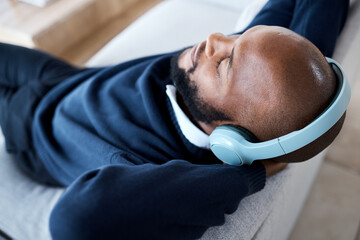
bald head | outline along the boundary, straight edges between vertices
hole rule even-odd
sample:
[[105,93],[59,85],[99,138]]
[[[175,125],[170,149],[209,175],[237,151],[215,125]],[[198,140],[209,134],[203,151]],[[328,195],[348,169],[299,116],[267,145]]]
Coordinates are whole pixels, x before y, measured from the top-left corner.
[[[250,84],[252,88],[256,85],[256,91],[250,97],[254,100],[249,99],[249,106],[243,117],[250,121],[244,121],[243,126],[249,129],[262,141],[272,139],[278,137],[295,130],[303,128],[313,120],[328,106],[334,95],[336,87],[336,76],[322,54],[311,42],[299,35],[287,29],[278,27],[269,27],[263,28],[259,27],[251,30],[255,33],[251,35],[251,39],[243,52],[243,58],[237,78],[239,83],[246,82]],[[253,66],[247,69],[246,66]]]
[[[258,26],[248,30],[244,34],[227,37],[221,34],[211,34],[207,40],[183,52],[178,59],[178,66],[183,69],[187,84],[180,88],[181,80],[175,81],[193,120],[209,135],[218,125],[229,124],[243,127],[250,131],[261,141],[270,140],[303,128],[320,115],[333,99],[337,85],[336,76],[323,55],[311,42],[299,35],[285,28],[269,26]],[[332,142],[340,130],[344,119],[344,115],[336,125],[321,137],[301,150],[296,151],[296,155],[289,154],[276,160],[289,162],[305,160],[321,151]],[[192,96],[187,96],[186,88],[192,88]],[[206,115],[210,112],[217,114]]]
[[[337,85],[336,75],[331,68],[322,54],[311,42],[299,35],[287,29],[276,27],[269,27],[258,32],[258,39],[253,41],[245,54],[248,58],[246,64],[250,64],[262,70],[260,71],[251,71],[247,72],[249,78],[256,79],[260,79],[260,85],[259,98],[262,103],[257,109],[261,109],[261,111],[249,111],[250,119],[259,119],[256,124],[249,123],[248,127],[253,128],[252,132],[262,141],[269,140],[303,128],[310,123],[323,112],[333,99]],[[336,125],[322,136],[310,144],[301,149],[287,155],[276,158],[273,160],[288,162],[297,162],[307,160],[320,152],[328,146],[335,138],[341,129],[345,118],[345,114]]]

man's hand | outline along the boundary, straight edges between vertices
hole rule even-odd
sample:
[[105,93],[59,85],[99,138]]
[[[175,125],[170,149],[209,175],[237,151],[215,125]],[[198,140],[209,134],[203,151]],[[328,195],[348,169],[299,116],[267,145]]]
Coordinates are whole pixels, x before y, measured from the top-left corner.
[[277,162],[272,160],[263,160],[260,162],[262,162],[266,170],[266,177],[269,177],[276,174],[277,173],[283,170],[287,167],[288,163],[281,162]]

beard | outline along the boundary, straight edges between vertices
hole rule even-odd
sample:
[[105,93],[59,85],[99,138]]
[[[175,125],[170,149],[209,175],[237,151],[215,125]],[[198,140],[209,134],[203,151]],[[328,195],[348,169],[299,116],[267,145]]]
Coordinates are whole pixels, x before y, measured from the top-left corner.
[[191,81],[189,75],[195,71],[197,66],[197,64],[187,72],[183,69],[178,66],[178,60],[181,55],[185,50],[173,56],[171,60],[171,65],[170,76],[177,90],[184,102],[184,103],[194,118],[195,120],[209,124],[215,121],[226,121],[231,119],[228,115],[212,106],[203,100],[199,95],[199,91],[198,87],[195,83]]

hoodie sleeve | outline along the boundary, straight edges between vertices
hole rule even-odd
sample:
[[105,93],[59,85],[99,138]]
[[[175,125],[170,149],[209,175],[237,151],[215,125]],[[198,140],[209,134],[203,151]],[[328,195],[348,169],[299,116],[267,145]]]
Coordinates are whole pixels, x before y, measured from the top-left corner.
[[336,41],[344,26],[347,18],[349,6],[349,0],[297,0],[293,1],[285,0],[269,0],[246,28],[242,33],[248,29],[255,26],[260,25],[279,26],[287,28],[301,35],[309,40],[326,56],[331,57],[334,51]]
[[163,165],[149,164],[135,166],[123,165],[114,165],[87,172],[76,180],[64,193],[52,211],[50,218],[50,229],[53,239],[167,239],[195,239],[201,237],[208,227],[224,224],[224,215],[234,212],[243,198],[262,189],[265,183],[265,169],[259,161],[250,166],[237,167],[226,165],[195,165],[183,160],[173,160]]

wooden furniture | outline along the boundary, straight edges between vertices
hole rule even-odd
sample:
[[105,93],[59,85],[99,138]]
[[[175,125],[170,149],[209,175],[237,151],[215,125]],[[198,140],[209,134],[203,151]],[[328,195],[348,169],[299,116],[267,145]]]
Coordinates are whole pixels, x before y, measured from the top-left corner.
[[51,3],[44,8],[40,8],[13,0],[2,0],[0,3],[0,41],[24,46],[44,50],[53,54],[59,55],[71,46],[82,41],[94,31],[102,27],[112,19],[124,12],[140,0],[58,0]]

